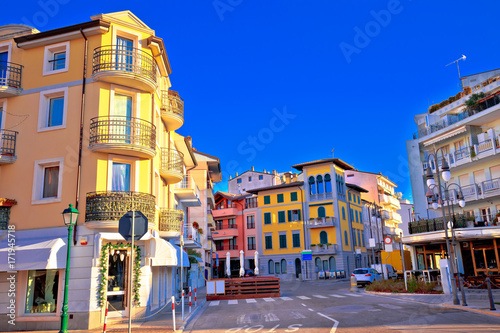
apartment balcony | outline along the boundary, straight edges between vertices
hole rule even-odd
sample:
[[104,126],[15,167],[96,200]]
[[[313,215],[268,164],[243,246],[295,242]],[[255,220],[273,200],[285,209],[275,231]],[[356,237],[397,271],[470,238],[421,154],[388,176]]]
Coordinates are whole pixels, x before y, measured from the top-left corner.
[[183,99],[179,96],[178,92],[170,90],[162,90],[161,107],[161,116],[166,125],[167,131],[172,131],[176,130],[182,126],[184,122],[184,103]]
[[158,68],[153,56],[142,50],[130,47],[113,45],[99,47],[94,49],[93,58],[92,79],[95,81],[102,81],[138,89],[152,93],[157,89],[159,78],[159,73]]
[[[468,217],[462,214],[455,214],[453,217],[453,227],[456,236],[464,234],[460,230],[468,229],[475,230],[479,230],[487,227],[496,230],[493,236],[498,234],[498,222],[495,222],[495,216],[492,215],[488,216],[476,216]],[[427,233],[441,231],[445,230],[442,217],[431,219],[409,222],[409,232],[411,235]],[[477,232],[470,231],[469,234],[477,238]],[[446,215],[445,220],[449,222],[450,217]]]
[[[197,248],[201,248],[201,236],[199,232],[199,231],[192,227],[186,227],[185,225],[184,230],[183,240],[184,242],[184,247],[193,249]],[[180,246],[180,240],[175,242],[177,243],[176,244]]]
[[138,118],[122,116],[99,116],[91,119],[90,128],[89,149],[94,152],[99,152],[117,154],[149,159],[156,155],[156,126],[148,121]]
[[192,176],[186,175],[182,181],[174,185],[174,194],[178,197],[180,201],[182,201],[184,206],[193,207],[201,207],[200,195],[200,191],[194,180]]
[[211,210],[207,210],[207,226],[210,228],[215,228],[215,225]]
[[325,254],[336,254],[337,252],[337,244],[311,244],[311,248],[312,254],[316,255]]
[[159,231],[160,237],[164,238],[168,238],[179,237],[181,234],[181,229],[184,222],[184,214],[183,210],[166,208],[162,208],[164,209],[160,209],[159,216]]
[[160,174],[167,184],[174,184],[179,182],[184,179],[184,160],[183,162],[184,155],[180,152],[175,149],[171,148],[161,148],[161,163]]
[[392,206],[393,208],[400,209],[400,201],[392,196],[384,194],[379,194],[379,199],[381,204],[385,206]]
[[148,193],[125,191],[119,192],[104,191],[100,192],[95,192],[87,193],[86,199],[85,218],[85,226],[89,228],[112,229],[117,229],[119,220],[123,215],[129,211],[140,211],[148,218],[149,224],[149,228],[154,228],[155,224],[155,204],[156,200],[154,196]]
[[225,226],[219,229],[219,227],[215,228],[217,233],[212,233],[212,236],[214,240],[218,240],[231,239],[238,236],[238,228],[234,225],[232,226]]
[[226,245],[227,246],[217,247],[217,249],[215,254],[214,252],[213,255],[214,261],[216,257],[216,253],[217,253],[220,261],[222,259],[225,260],[228,251],[230,254],[230,258],[239,258],[240,255],[239,252],[237,245],[231,247],[231,250],[229,249],[230,247]]
[[333,193],[331,192],[327,193],[315,194],[309,194],[309,200],[312,201],[320,201],[329,200],[333,199]]
[[14,163],[17,159],[16,150],[16,141],[18,132],[9,130],[0,129],[0,165],[5,164],[10,164]]
[[231,205],[228,207],[219,208],[212,210],[212,214],[214,219],[218,219],[237,216],[238,212],[236,205]]
[[479,159],[486,158],[486,157],[495,155],[500,154],[500,144],[498,136],[493,138],[487,139],[475,145],[474,146],[474,150],[476,154],[476,158]]
[[307,222],[306,224],[308,228],[317,228],[332,227],[336,226],[336,222],[335,217],[323,217],[319,218],[310,218]]
[[4,98],[9,97],[20,95],[22,91],[21,85],[22,71],[23,66],[21,65],[9,62],[0,62],[0,98]]
[[209,187],[207,187],[207,204],[211,205],[213,208],[215,205],[215,200],[213,192],[213,189]]

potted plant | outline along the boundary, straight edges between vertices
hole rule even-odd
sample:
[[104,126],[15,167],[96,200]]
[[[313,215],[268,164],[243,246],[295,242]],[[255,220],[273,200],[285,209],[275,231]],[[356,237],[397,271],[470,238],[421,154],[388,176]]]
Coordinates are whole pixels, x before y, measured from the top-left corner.
[[323,249],[324,244],[323,243],[319,243],[318,245],[318,249]]
[[198,233],[201,235],[203,235],[203,228],[198,228]]
[[199,228],[199,224],[195,221],[195,223],[194,221],[192,225],[194,229],[198,229]]
[[332,244],[333,243],[331,243],[326,243],[327,250]]
[[317,246],[317,244],[310,243],[312,244],[310,244],[311,250],[312,248]]

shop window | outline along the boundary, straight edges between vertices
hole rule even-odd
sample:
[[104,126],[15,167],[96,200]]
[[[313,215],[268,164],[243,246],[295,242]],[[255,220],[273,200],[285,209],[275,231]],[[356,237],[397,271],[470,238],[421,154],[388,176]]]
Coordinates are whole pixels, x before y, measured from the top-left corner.
[[57,309],[58,305],[59,275],[59,270],[32,270],[28,272],[28,277],[26,293],[26,298],[25,313],[55,313]]

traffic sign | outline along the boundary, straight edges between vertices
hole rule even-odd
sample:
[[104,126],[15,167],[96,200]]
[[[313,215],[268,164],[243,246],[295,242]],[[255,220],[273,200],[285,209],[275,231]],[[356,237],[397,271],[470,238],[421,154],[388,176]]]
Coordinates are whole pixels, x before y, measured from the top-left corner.
[[390,244],[392,243],[392,238],[388,236],[387,235],[384,239],[385,244],[389,245]]
[[393,245],[391,244],[386,244],[385,247],[385,252],[393,252]]
[[[146,216],[142,212],[138,211],[129,211],[120,218],[119,223],[118,231],[126,241],[130,241],[133,235],[134,237],[134,241],[138,241],[148,230],[148,220]],[[134,219],[134,226],[133,231],[134,235],[132,233],[132,222]]]
[[302,253],[302,261],[312,261],[312,251],[310,250],[303,250]]
[[376,246],[375,240],[374,238],[370,238],[369,241],[369,247],[371,248],[375,248]]

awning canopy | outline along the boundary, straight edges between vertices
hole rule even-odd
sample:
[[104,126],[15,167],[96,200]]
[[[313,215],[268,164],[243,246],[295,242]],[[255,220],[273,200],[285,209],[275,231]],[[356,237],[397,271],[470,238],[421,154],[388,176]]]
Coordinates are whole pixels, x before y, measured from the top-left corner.
[[467,130],[466,126],[462,126],[460,127],[455,129],[451,131],[449,131],[431,139],[423,142],[424,146],[428,146],[438,142],[440,141],[451,137],[462,133],[466,131]]
[[170,244],[176,249],[177,255],[177,267],[181,267],[181,262],[184,262],[183,263],[183,267],[189,267],[190,265],[188,255],[184,250],[184,252],[182,256],[182,261],[181,260],[181,248],[173,244]]
[[177,266],[177,251],[174,246],[170,243],[160,238],[154,238],[155,245],[153,249],[153,254],[151,264],[153,266]]
[[13,271],[32,270],[55,269],[62,269],[66,267],[66,260],[67,250],[65,241],[61,238],[47,239],[16,239],[14,256],[10,256],[16,260],[9,264],[8,259],[9,248],[7,238],[0,242],[0,271]]

